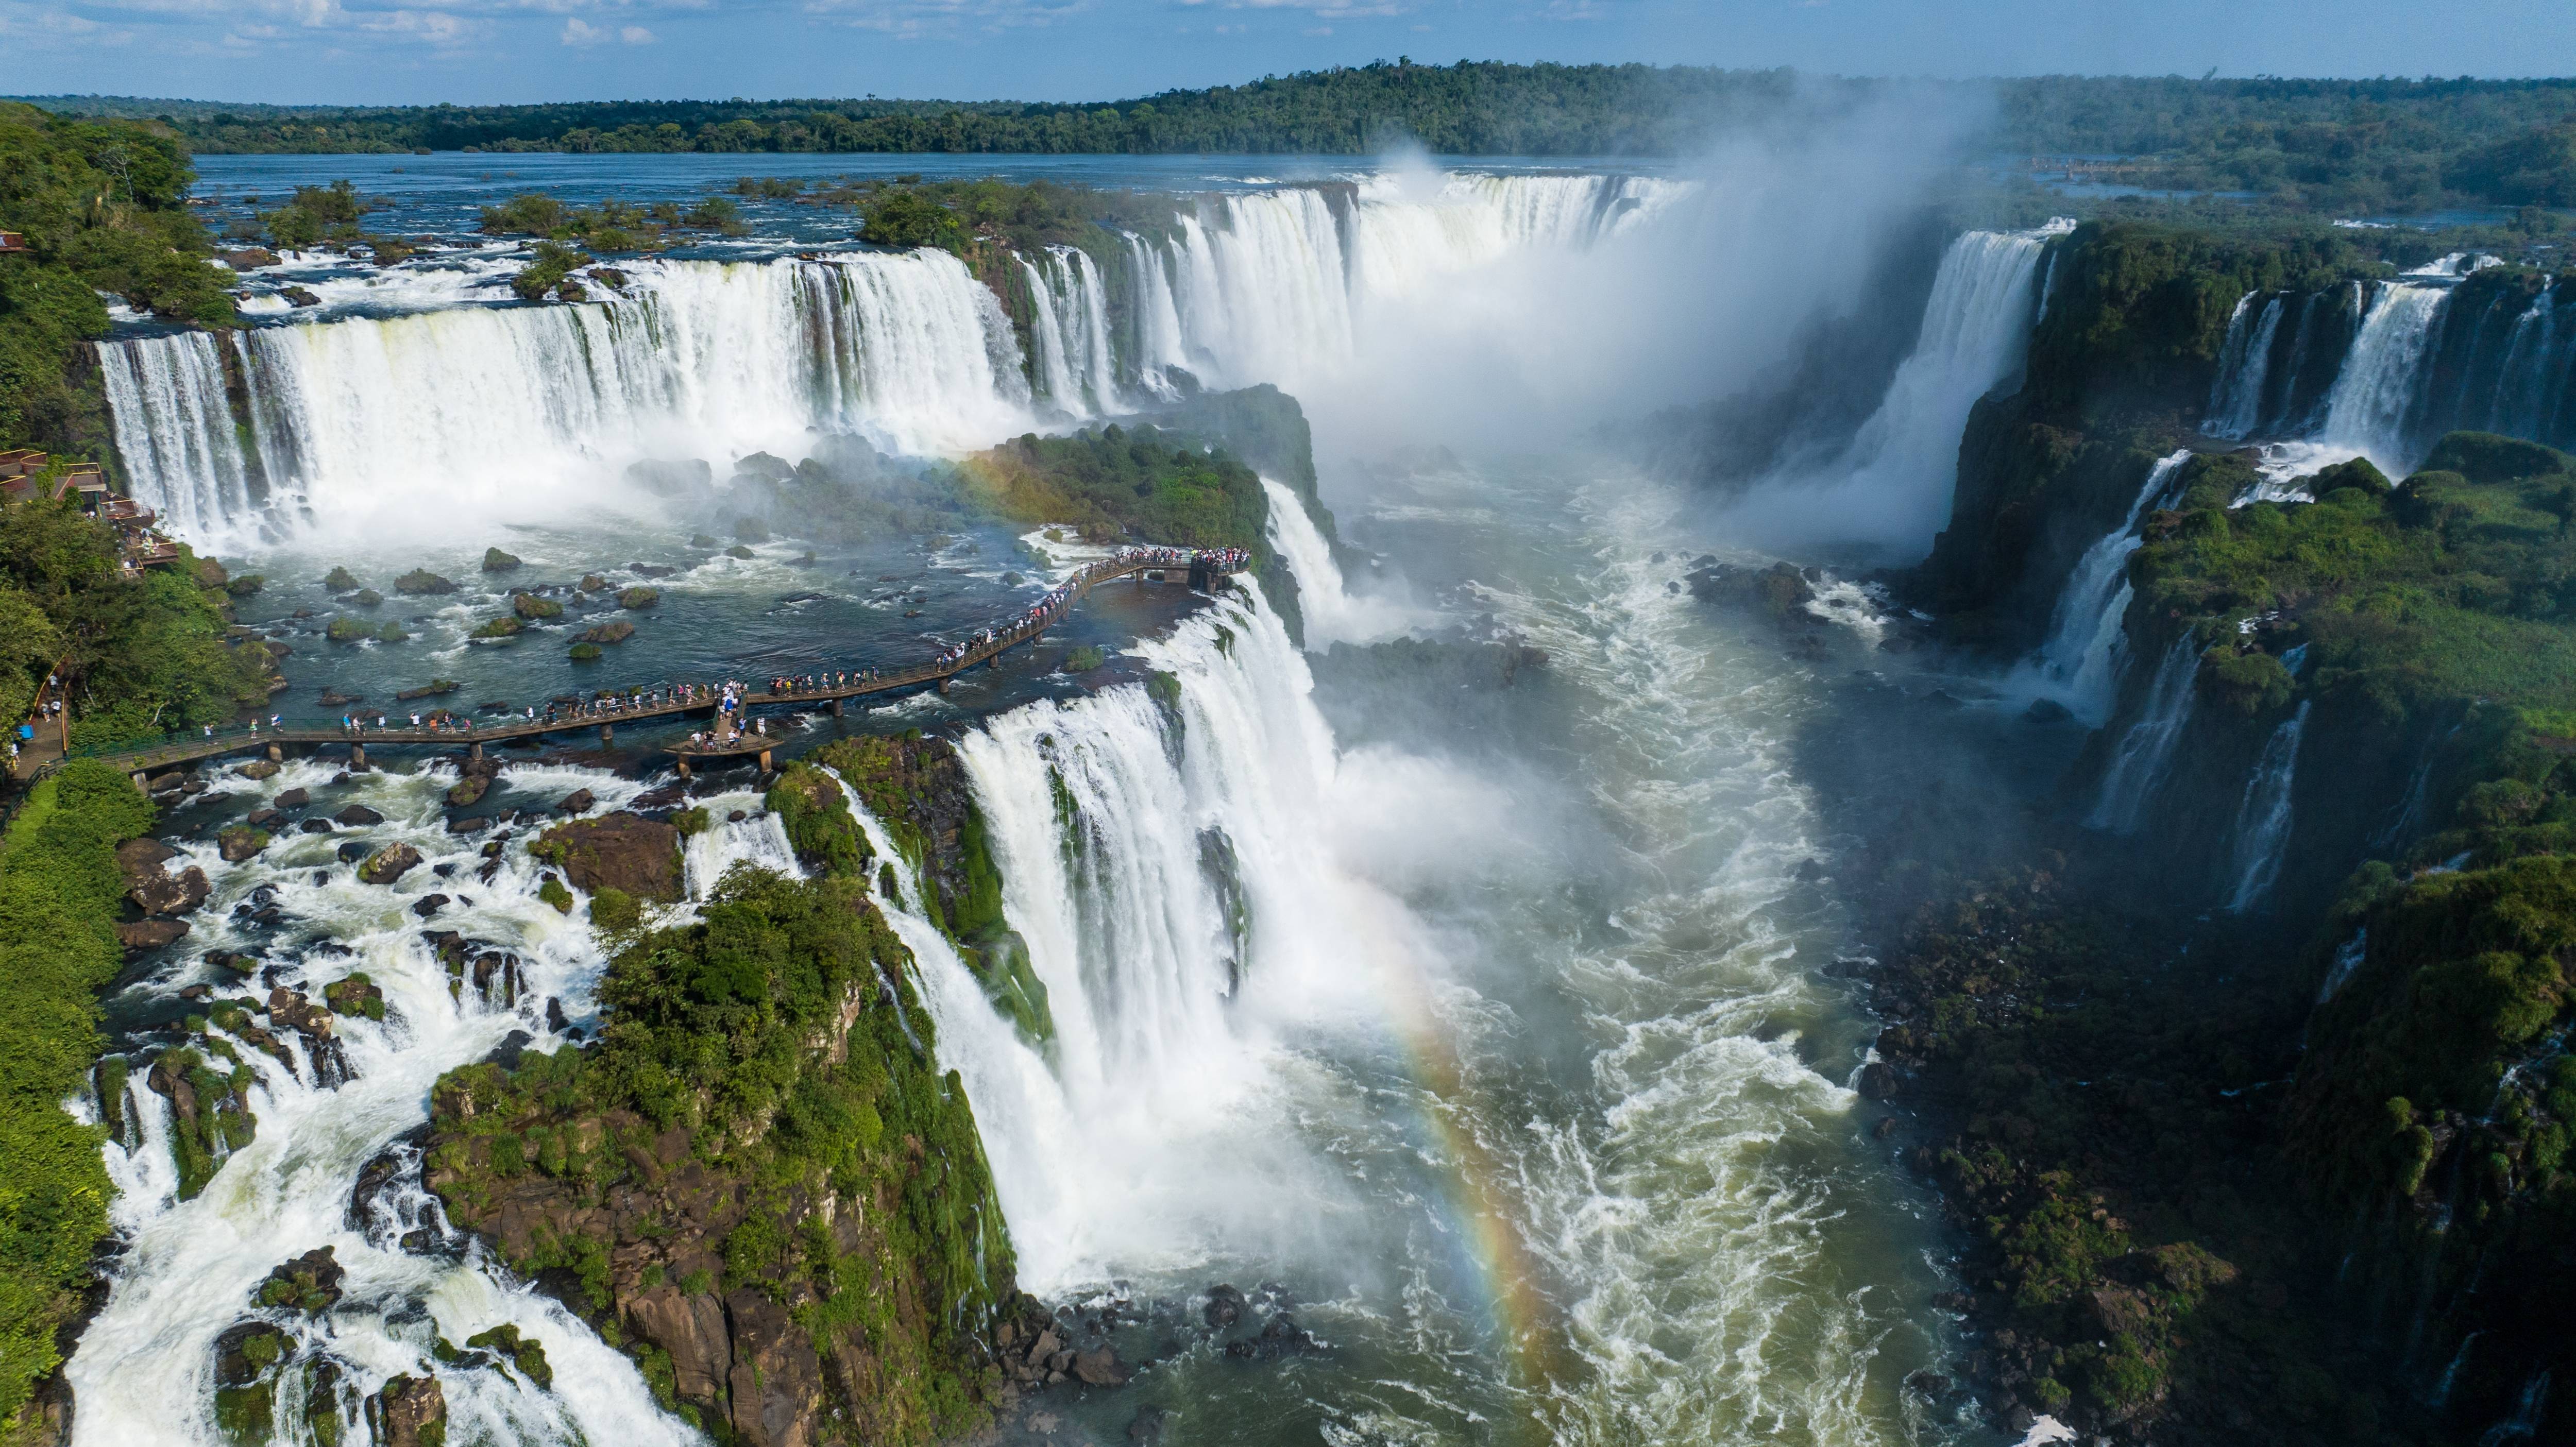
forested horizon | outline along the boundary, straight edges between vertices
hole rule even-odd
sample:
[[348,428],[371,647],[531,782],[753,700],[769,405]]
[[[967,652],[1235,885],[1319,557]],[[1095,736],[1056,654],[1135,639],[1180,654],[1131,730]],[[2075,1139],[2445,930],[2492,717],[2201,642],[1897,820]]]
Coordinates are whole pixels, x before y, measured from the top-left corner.
[[2112,158],[2128,163],[2115,179],[2148,187],[2246,193],[2301,204],[2408,211],[2460,204],[2576,207],[2576,79],[2193,79],[2188,77],[2052,76],[1967,82],[1818,77],[1785,70],[1472,62],[1430,67],[1399,59],[1100,103],[838,99],[621,101],[367,107],[274,105],[104,96],[21,97],[50,111],[164,124],[196,154],[404,152],[1034,154],[1370,154],[1406,142],[1446,155],[1645,157],[1686,155],[1719,130],[1761,123],[1793,108],[1911,94],[1989,108],[1976,139],[1991,155]]

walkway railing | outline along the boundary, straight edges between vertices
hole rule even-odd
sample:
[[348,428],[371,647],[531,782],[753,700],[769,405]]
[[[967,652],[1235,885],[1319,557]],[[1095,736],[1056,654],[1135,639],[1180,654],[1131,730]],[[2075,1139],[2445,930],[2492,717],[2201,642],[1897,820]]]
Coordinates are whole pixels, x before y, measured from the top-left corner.
[[[632,703],[614,695],[558,713],[510,722],[478,723],[464,716],[421,726],[346,726],[337,722],[262,727],[254,724],[172,736],[158,744],[137,747],[129,744],[75,748],[66,757],[96,759],[130,773],[147,772],[194,760],[265,747],[308,744],[474,746],[594,727],[608,735],[614,726],[716,711],[724,696],[719,686],[665,686]],[[843,683],[739,694],[740,707],[826,702],[937,685],[1045,632],[1094,586],[1121,577],[1186,570],[1196,583],[1248,569],[1251,559],[1239,550],[1146,549],[1101,560],[1078,571],[1052,605],[954,654],[897,670],[860,670]],[[65,760],[52,760],[26,774],[28,782],[54,772]]]

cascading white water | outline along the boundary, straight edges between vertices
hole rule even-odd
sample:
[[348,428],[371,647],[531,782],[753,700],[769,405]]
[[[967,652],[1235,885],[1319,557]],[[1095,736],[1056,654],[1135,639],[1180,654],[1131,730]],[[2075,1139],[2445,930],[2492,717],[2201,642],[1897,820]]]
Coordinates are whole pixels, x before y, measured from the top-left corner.
[[153,510],[168,529],[199,537],[251,508],[249,473],[227,401],[222,359],[215,336],[202,331],[100,347],[101,373],[116,440],[133,497]]
[[2411,471],[2412,445],[2406,429],[2420,386],[2433,324],[2447,293],[2443,288],[2391,282],[2383,284],[2369,308],[2327,398],[2325,419],[2319,434],[2323,443],[2357,449],[2392,477]]
[[1159,396],[1177,395],[1167,374],[1169,369],[1190,365],[1172,279],[1174,258],[1166,248],[1152,245],[1131,232],[1125,235],[1134,289],[1130,302],[1130,332],[1128,368],[1142,386]]
[[[793,445],[813,429],[859,431],[894,452],[930,452],[984,446],[1031,423],[1016,341],[996,299],[951,255],[921,251],[761,263],[647,262],[632,267],[632,297],[596,305],[451,309],[401,317],[260,328],[245,333],[244,366],[255,435],[273,494],[291,495],[321,526],[354,531],[381,524],[434,527],[460,517],[590,509],[615,466],[657,446],[688,453]],[[160,342],[102,343],[110,371],[140,369]],[[244,522],[235,505],[181,524],[184,535],[206,540]],[[165,496],[217,488],[215,473],[163,484]],[[150,447],[128,423],[120,408],[120,447]]]
[[1297,595],[1307,647],[1321,649],[1335,642],[1370,642],[1404,630],[1411,621],[1407,611],[1394,604],[1351,596],[1330,547],[1296,495],[1284,485],[1265,476],[1261,479],[1268,504],[1268,536],[1273,549],[1286,561],[1297,582]]
[[2035,660],[2043,677],[2061,693],[2061,701],[2084,722],[2098,726],[2111,705],[2123,635],[2122,623],[2134,591],[2127,575],[2127,562],[2143,541],[2136,532],[2140,517],[2167,492],[2173,477],[2192,454],[2186,448],[2156,460],[2120,524],[2091,546],[2074,566],[2054,608],[2050,631]]
[[2292,801],[2297,755],[2311,704],[2303,700],[2291,718],[2274,730],[2255,766],[2237,815],[2231,859],[2232,888],[2227,906],[2231,912],[2244,913],[2260,902],[2274,886],[2284,863],[2293,821]]
[[2142,824],[2145,808],[2171,759],[2195,701],[2199,656],[2192,636],[2187,632],[2168,650],[2150,684],[2139,719],[2125,732],[2105,773],[2098,802],[2085,821],[2086,827],[2121,834],[2134,833]]
[[[278,1030],[297,1059],[293,1070],[242,1040],[232,1042],[252,1072],[256,1139],[226,1156],[200,1195],[176,1201],[167,1103],[136,1078],[126,1098],[142,1124],[140,1144],[104,1148],[121,1192],[112,1216],[126,1243],[104,1304],[64,1369],[78,1401],[72,1440],[79,1447],[199,1447],[227,1440],[210,1416],[215,1338],[240,1319],[259,1316],[339,1364],[345,1385],[368,1394],[397,1374],[438,1376],[449,1408],[451,1442],[596,1442],[681,1447],[701,1439],[659,1409],[636,1366],[550,1298],[510,1278],[477,1247],[460,1258],[403,1250],[379,1222],[351,1223],[351,1192],[363,1165],[425,1119],[429,1088],[442,1073],[485,1056],[515,1028],[553,1049],[544,1006],[554,996],[577,1025],[595,1024],[589,993],[602,956],[590,929],[540,900],[537,861],[513,849],[490,881],[475,877],[478,840],[445,830],[441,797],[453,773],[369,774],[335,787],[331,764],[300,760],[263,782],[219,774],[216,789],[260,805],[288,787],[371,805],[385,816],[358,836],[371,845],[410,843],[426,861],[391,887],[361,884],[334,853],[353,833],[285,834],[250,861],[227,865],[207,842],[185,847],[215,886],[190,941],[221,949],[258,949],[270,941],[226,910],[264,885],[297,931],[315,925],[350,956],[309,948],[270,951],[284,982],[318,998],[322,983],[363,970],[385,994],[385,1020],[342,1017],[334,1023],[352,1078],[327,1088],[292,1031]],[[434,891],[453,897],[428,923],[518,954],[525,987],[514,1004],[451,991],[451,975],[426,944],[412,906]],[[347,1273],[342,1301],[324,1318],[258,1308],[252,1299],[264,1275],[287,1259],[327,1244]],[[506,1322],[541,1340],[557,1374],[552,1392],[497,1371],[437,1362],[431,1348]],[[583,787],[614,807],[641,787],[596,771],[522,765],[505,776],[511,789],[558,796]],[[700,842],[709,857],[766,855],[770,819],[722,827]],[[221,996],[252,991],[203,962],[138,988],[169,993],[202,978]],[[425,1207],[417,1183],[397,1183],[409,1211]],[[303,1400],[292,1377],[277,1393],[281,1406]]]
[[[1177,332],[1164,337],[1158,320],[1147,326],[1149,366],[1188,365],[1219,386],[1271,381],[1288,386],[1346,364],[1368,329],[1373,303],[1421,294],[1440,279],[1515,253],[1582,250],[1643,225],[1692,189],[1686,183],[1605,175],[1497,176],[1376,176],[1355,188],[1340,219],[1326,194],[1307,187],[1225,196],[1187,217],[1166,249]],[[1142,268],[1148,318],[1158,309],[1162,272]]]
[[2491,405],[2494,429],[2533,440],[2550,438],[2558,392],[2567,378],[2554,375],[2550,363],[2557,360],[2558,308],[2555,304],[2556,277],[2544,284],[2529,306],[2515,320],[2504,359],[2500,381]]
[[2249,292],[2237,305],[2222,352],[2207,415],[2200,430],[2209,435],[2232,440],[2246,438],[2261,426],[2263,404],[2274,342],[2285,307],[2283,294],[2270,297],[2248,325],[2250,304],[2259,293]]
[[1270,1030],[1364,984],[1372,961],[1399,947],[1404,931],[1375,931],[1398,907],[1330,864],[1321,809],[1337,766],[1330,736],[1308,697],[1312,680],[1279,620],[1256,595],[1219,603],[1139,651],[1183,682],[1176,701],[1159,705],[1142,686],[1120,686],[1074,704],[1040,703],[991,719],[959,743],[1003,878],[1005,911],[1048,993],[1056,1029],[1051,1062],[1003,1023],[971,980],[932,994],[957,1006],[939,1021],[949,1060],[966,1076],[1027,1281],[1043,1291],[1320,1227],[1298,1219],[1314,1202],[1226,1200],[1207,1186],[1214,1148],[1251,1174],[1241,1151],[1272,1156],[1268,1179],[1322,1181],[1286,1129],[1263,1146],[1243,1115],[1264,1111]]
[[1052,247],[1037,261],[1022,260],[1033,304],[1032,330],[1037,353],[1033,370],[1042,400],[1071,415],[1082,416],[1117,411],[1120,403],[1108,316],[1106,285],[1089,254],[1073,247]]
[[1959,437],[1974,403],[2020,370],[2030,330],[2034,275],[2050,231],[2011,233],[1970,231],[1955,239],[1944,254],[1913,350],[1899,367],[1879,406],[1849,444],[1829,460],[1796,464],[1766,483],[1747,507],[1790,506],[1804,516],[1837,519],[1843,537],[1872,539],[1919,556],[1946,521],[1956,484]]

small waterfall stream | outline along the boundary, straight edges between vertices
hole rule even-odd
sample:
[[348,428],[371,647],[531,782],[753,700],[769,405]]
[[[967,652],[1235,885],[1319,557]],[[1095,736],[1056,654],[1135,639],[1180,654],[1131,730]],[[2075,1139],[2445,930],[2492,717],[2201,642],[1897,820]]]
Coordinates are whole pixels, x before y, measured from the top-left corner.
[[2139,719],[2124,733],[2106,770],[2097,803],[2085,820],[2086,827],[2121,834],[2134,833],[2143,823],[2145,809],[2169,764],[2195,701],[2199,652],[2188,632],[2169,648],[2150,684]]
[[2253,769],[2236,819],[2230,869],[2233,884],[2226,907],[2233,913],[2245,913],[2260,903],[2277,882],[2285,859],[2293,822],[2293,797],[2298,750],[2311,704],[2303,700],[2293,715],[2274,731]]
[[2122,624],[2134,591],[2127,575],[2127,562],[2142,543],[2136,529],[2143,514],[2167,494],[2172,479],[2192,453],[2181,449],[2155,461],[2120,524],[2091,546],[2076,562],[2053,610],[2049,634],[2034,660],[2041,675],[2078,717],[2097,727],[2111,707],[2124,639]]

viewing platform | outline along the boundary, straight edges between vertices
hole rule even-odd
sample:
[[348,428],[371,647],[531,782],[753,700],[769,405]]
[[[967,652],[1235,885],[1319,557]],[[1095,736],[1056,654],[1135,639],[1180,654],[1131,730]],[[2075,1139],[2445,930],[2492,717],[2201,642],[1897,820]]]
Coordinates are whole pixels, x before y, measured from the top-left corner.
[[[632,703],[610,697],[531,719],[491,723],[453,717],[418,727],[327,724],[233,727],[141,747],[72,751],[69,758],[92,758],[137,776],[204,759],[260,750],[281,761],[289,747],[347,745],[353,762],[362,765],[369,746],[420,746],[462,750],[478,761],[485,746],[595,729],[602,745],[613,744],[617,726],[718,715],[722,696],[717,688],[697,687],[681,700]],[[1121,578],[1176,583],[1211,592],[1251,564],[1244,554],[1150,549],[1089,564],[1068,580],[1066,594],[1050,609],[938,660],[896,669],[868,670],[844,683],[738,693],[738,714],[754,708],[826,705],[838,717],[849,699],[933,689],[944,693],[953,678],[1041,636],[1092,588]],[[769,751],[785,740],[775,735],[730,732],[723,741],[669,748],[685,775],[692,763],[757,756],[766,765]],[[62,758],[38,763],[21,778],[34,779],[61,767]]]

